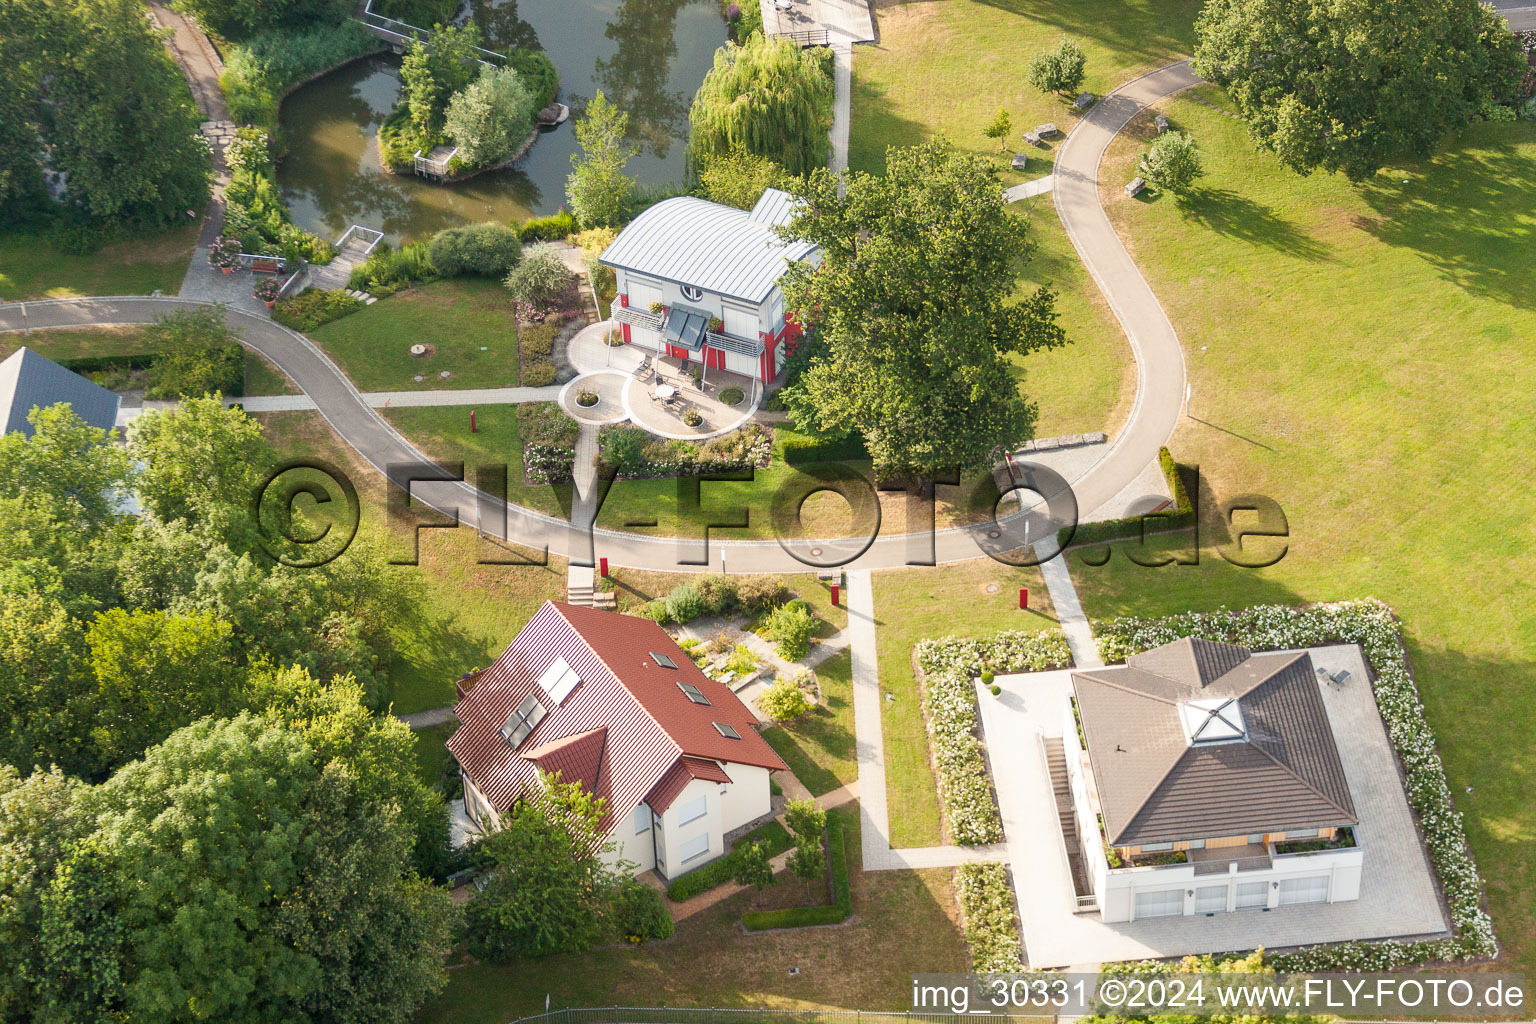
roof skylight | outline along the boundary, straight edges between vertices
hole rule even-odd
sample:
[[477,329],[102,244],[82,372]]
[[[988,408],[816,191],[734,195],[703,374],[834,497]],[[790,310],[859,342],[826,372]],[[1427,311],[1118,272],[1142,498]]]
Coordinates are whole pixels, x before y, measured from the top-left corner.
[[710,701],[695,684],[679,681],[677,685],[692,703],[703,705],[710,705]]
[[1192,744],[1239,741],[1246,738],[1246,729],[1240,705],[1236,698],[1195,699],[1179,705],[1181,717],[1188,740]]
[[659,667],[677,670],[677,665],[673,659],[667,655],[652,651],[650,655]]
[[741,739],[739,732],[731,725],[717,721],[712,724],[723,737],[735,739]]

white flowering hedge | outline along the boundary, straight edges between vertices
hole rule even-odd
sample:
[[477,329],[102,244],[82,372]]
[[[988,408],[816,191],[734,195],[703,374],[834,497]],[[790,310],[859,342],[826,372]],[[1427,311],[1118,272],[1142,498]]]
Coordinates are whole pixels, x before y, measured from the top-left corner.
[[920,641],[914,650],[923,678],[922,690],[930,744],[936,770],[940,798],[953,841],[968,845],[994,842],[1002,839],[1002,828],[980,742],[975,735],[977,711],[972,677],[986,670],[997,672],[1039,671],[1069,665],[1070,653],[1064,634],[1057,629],[1037,632],[1005,631],[986,638],[950,637]]
[[1407,798],[1420,819],[1423,835],[1450,909],[1455,935],[1447,939],[1412,942],[1348,942],[1266,957],[1279,971],[1386,970],[1428,962],[1494,957],[1498,949],[1491,919],[1483,909],[1481,881],[1464,832],[1461,815],[1454,809],[1442,762],[1404,654],[1398,622],[1387,605],[1372,599],[1297,607],[1262,605],[1241,610],[1183,614],[1159,619],[1129,617],[1093,623],[1099,649],[1106,661],[1114,661],[1191,635],[1259,650],[1308,647],[1337,643],[1359,643],[1375,673],[1373,688],[1376,701],[1405,771]]
[[964,917],[966,938],[971,950],[972,971],[980,973],[1018,972],[1023,969],[1012,891],[1003,864],[964,864],[955,869],[955,882],[958,898]]

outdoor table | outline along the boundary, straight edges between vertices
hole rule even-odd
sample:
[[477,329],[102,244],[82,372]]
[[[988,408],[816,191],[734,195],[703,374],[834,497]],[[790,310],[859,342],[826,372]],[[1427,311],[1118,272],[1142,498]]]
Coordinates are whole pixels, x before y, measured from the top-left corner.
[[669,400],[675,396],[677,392],[673,386],[665,384],[661,384],[656,387],[655,392],[658,397],[664,400]]

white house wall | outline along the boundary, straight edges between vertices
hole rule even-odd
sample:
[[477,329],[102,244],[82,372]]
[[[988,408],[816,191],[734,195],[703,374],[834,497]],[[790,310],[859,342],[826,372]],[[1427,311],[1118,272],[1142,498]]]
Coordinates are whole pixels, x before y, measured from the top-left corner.
[[[669,878],[674,878],[710,862],[724,853],[724,833],[728,830],[723,826],[721,783],[693,778],[673,801],[661,818],[663,863],[656,865],[661,874]],[[685,862],[682,855],[683,845],[701,835],[707,835],[709,840],[708,851]],[[702,796],[706,799],[706,813],[700,818],[685,824],[680,822],[681,809]]]
[[[633,865],[631,872],[638,875],[655,867],[653,827],[637,833],[634,826],[634,814],[632,813],[616,823],[608,837],[614,848],[600,858],[610,867],[615,867],[622,861]],[[646,818],[653,818],[648,808],[645,809]]]
[[[620,269],[615,272],[617,293],[628,297],[629,306],[643,310],[647,309],[651,301],[659,301],[668,308],[678,303],[702,310],[725,321],[727,306],[751,315],[756,333],[749,336],[749,340],[756,340],[758,334],[776,333],[782,326],[782,300],[776,288],[764,303],[756,304],[725,298],[715,293],[705,292],[701,299],[692,299],[682,295],[681,286],[672,282],[649,278]],[[645,343],[654,349],[656,332],[632,329],[632,343],[637,335],[652,335]],[[770,312],[773,308],[779,310],[778,323],[770,323]]]
[[729,832],[771,812],[770,771],[763,767],[733,763],[727,763],[723,766],[726,773],[732,780],[721,797],[723,831]]

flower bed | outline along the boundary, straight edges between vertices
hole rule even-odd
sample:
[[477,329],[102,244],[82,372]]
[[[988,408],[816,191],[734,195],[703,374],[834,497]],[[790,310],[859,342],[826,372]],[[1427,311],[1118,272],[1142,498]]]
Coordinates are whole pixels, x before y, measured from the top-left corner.
[[941,802],[953,841],[967,845],[993,842],[1002,838],[1002,830],[980,741],[975,737],[976,705],[971,676],[985,670],[1009,672],[1045,670],[1067,666],[1071,658],[1064,634],[1058,630],[1034,632],[1006,631],[984,638],[949,637],[918,642],[914,655],[922,675],[922,695]]
[[1279,971],[1386,970],[1430,962],[1492,957],[1499,952],[1492,921],[1482,906],[1482,885],[1464,832],[1461,815],[1455,810],[1441,760],[1406,660],[1398,624],[1389,607],[1373,599],[1298,607],[1263,605],[1241,610],[1183,614],[1155,620],[1132,617],[1094,623],[1100,652],[1109,662],[1189,636],[1243,645],[1256,650],[1301,648],[1338,643],[1358,643],[1374,672],[1373,693],[1405,774],[1407,799],[1418,817],[1420,828],[1450,910],[1455,934],[1450,938],[1413,942],[1390,940],[1375,942],[1354,941],[1268,956],[1267,961]]
[[971,950],[972,972],[1020,972],[1023,968],[1014,909],[1014,895],[1008,883],[1005,868],[1000,864],[965,864],[955,869],[955,886],[964,917],[966,938]]
[[611,424],[602,428],[599,441],[601,459],[622,479],[658,478],[699,475],[755,468],[766,468],[772,457],[773,440],[771,430],[757,424],[702,442],[661,438],[638,427],[626,424]]

